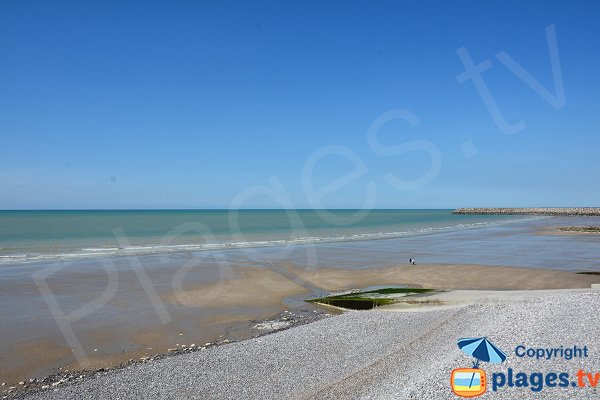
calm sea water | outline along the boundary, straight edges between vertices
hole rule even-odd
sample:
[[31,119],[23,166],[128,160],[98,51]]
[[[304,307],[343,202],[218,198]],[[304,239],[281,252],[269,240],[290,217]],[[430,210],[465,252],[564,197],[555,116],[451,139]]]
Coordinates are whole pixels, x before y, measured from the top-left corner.
[[139,210],[135,211],[0,211],[0,264],[9,264],[68,259],[83,259],[111,255],[144,254],[284,245],[294,243],[344,242],[407,237],[449,231],[494,226],[528,218],[521,216],[497,216],[453,215],[450,210],[372,210],[365,215],[356,217],[358,210],[329,210],[325,211],[305,210],[245,210],[232,213],[227,210]]
[[[191,307],[168,301],[157,302],[147,287],[152,287],[163,301],[178,290],[205,286],[237,278],[245,268],[269,270],[300,283],[290,266],[320,269],[369,270],[376,274],[379,268],[407,266],[409,257],[417,259],[417,264],[478,264],[600,272],[600,237],[596,235],[548,235],[539,233],[549,228],[566,225],[600,225],[600,217],[545,217],[452,215],[451,210],[374,210],[363,218],[348,222],[356,211],[331,211],[331,215],[312,211],[241,211],[237,217],[225,211],[68,211],[0,212],[0,302],[3,312],[0,322],[0,376],[11,374],[14,382],[55,372],[55,368],[75,361],[73,352],[67,347],[52,304],[48,302],[48,293],[66,315],[75,315],[116,289],[104,305],[73,321],[72,328],[87,354],[124,361],[148,346],[163,351],[181,341],[184,332],[189,344],[210,342],[224,337],[242,339],[256,333],[250,329],[256,319],[282,311],[279,304],[256,304]],[[288,308],[307,307],[301,296],[290,296],[283,301]],[[166,325],[155,304],[163,304],[173,321]],[[145,346],[140,345],[140,332],[156,333]],[[267,297],[273,288],[267,279],[257,283],[264,288]],[[142,266],[150,282],[142,279],[136,269]],[[40,349],[49,354],[57,354],[57,359],[40,357]],[[306,289],[322,295],[322,289],[304,284]],[[210,289],[201,296],[220,295]],[[39,286],[40,275],[48,286]]]

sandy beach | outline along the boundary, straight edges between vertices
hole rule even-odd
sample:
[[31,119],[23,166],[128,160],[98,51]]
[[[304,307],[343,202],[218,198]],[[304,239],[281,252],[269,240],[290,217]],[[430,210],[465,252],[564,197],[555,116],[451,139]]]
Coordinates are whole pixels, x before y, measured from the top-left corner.
[[491,289],[504,290],[537,289],[589,288],[592,283],[600,283],[600,276],[581,275],[563,271],[480,265],[400,265],[388,268],[363,270],[327,269],[311,270],[288,265],[277,270],[253,269],[244,269],[237,277],[216,284],[191,286],[182,291],[169,294],[164,298],[169,302],[196,307],[239,307],[249,303],[261,306],[282,304],[284,297],[300,294],[307,294],[311,292],[310,288],[317,288],[326,292],[380,285],[406,285],[416,287],[440,289]]
[[[488,336],[509,355],[505,365],[484,365],[488,374],[512,368],[522,371],[574,371],[579,368],[595,370],[600,362],[599,353],[594,346],[600,341],[599,292],[586,290],[553,290],[531,300],[477,304],[413,313],[385,311],[385,307],[372,311],[355,311],[263,337],[115,371],[81,383],[44,391],[28,398],[35,399],[157,399],[258,399],[290,398],[295,399],[415,399],[420,398],[453,399],[449,384],[450,372],[455,368],[470,367],[471,360],[457,349],[456,340],[462,337]],[[518,345],[539,346],[571,345],[575,343],[592,347],[589,358],[579,361],[560,359],[549,362],[516,357],[512,350]],[[598,395],[598,388],[547,388],[535,398],[570,399],[579,398],[588,399]],[[501,387],[493,396],[500,399],[526,399],[533,393],[527,388]],[[572,315],[577,315],[577,323],[572,323]]]
[[[435,289],[443,292],[422,297],[432,304],[409,303],[395,305],[396,311],[411,312],[435,311],[478,304],[526,301],[555,290],[585,290],[600,283],[600,275],[577,273],[598,271],[597,235],[539,235],[539,228],[597,224],[595,219],[551,217],[489,226],[484,229],[460,229],[401,238],[302,245],[230,250],[226,252],[188,252],[109,257],[62,263],[26,263],[3,266],[0,284],[0,301],[3,305],[0,381],[6,383],[0,390],[3,395],[31,392],[53,384],[60,386],[91,379],[98,374],[204,351],[251,339],[283,329],[294,328],[346,312],[337,308],[304,301],[338,292],[396,286]],[[100,307],[73,319],[61,320],[60,312],[68,315],[93,302],[109,289],[113,291]],[[33,277],[41,271],[48,272],[46,281],[49,291],[44,297]],[[47,302],[48,294],[57,301],[59,314]],[[72,330],[75,340],[66,340],[65,327]],[[142,266],[146,281],[141,280],[137,266]],[[407,263],[409,257],[418,259],[416,266]]]
[[[214,343],[233,340],[244,340],[261,333],[250,328],[262,319],[270,319],[276,312],[321,310],[318,316],[333,312],[328,308],[299,301],[300,306],[286,305],[286,299],[293,298],[300,299],[314,297],[316,292],[324,293],[371,286],[404,285],[448,290],[463,289],[482,294],[474,297],[463,295],[459,301],[441,297],[444,303],[451,307],[440,307],[434,311],[472,304],[483,304],[506,298],[508,291],[532,290],[532,293],[548,294],[545,290],[588,288],[600,282],[600,276],[582,275],[564,271],[477,265],[401,265],[385,268],[364,270],[322,269],[305,269],[288,264],[272,269],[239,266],[230,278],[211,284],[186,284],[180,292],[168,291],[162,295],[165,303],[178,307],[183,306],[192,310],[238,310],[237,314],[212,318],[209,325],[214,331]],[[173,347],[180,349],[179,345],[202,344],[209,340],[189,334],[194,330],[183,331],[182,335],[175,334],[187,319],[183,314],[173,314],[177,319],[165,326],[158,324],[141,328],[134,325],[119,329],[124,336],[115,336],[110,327],[86,330],[86,335],[99,343],[117,342],[126,338],[140,344],[141,351],[122,354],[89,353],[92,369],[107,368],[132,359],[154,358],[156,354],[167,353]],[[28,360],[29,367],[38,368],[50,364],[56,365],[72,356],[68,347],[60,347],[50,342],[35,342],[22,347],[19,353],[22,360]],[[27,380],[26,371],[14,371],[14,380]],[[82,367],[75,360],[64,369],[76,371]],[[32,383],[30,388],[43,387],[44,382]],[[438,296],[457,296],[455,290]],[[493,299],[493,301],[482,301],[482,296]],[[521,301],[532,296],[516,297]],[[502,292],[486,293],[491,289]],[[251,304],[253,309],[243,309]],[[223,336],[222,332],[228,332],[227,337]]]
[[[404,1],[66,1],[0,1],[3,93],[0,156],[0,400],[177,399],[228,400],[430,400],[480,396],[485,399],[600,399],[600,163],[598,53],[600,2]],[[570,353],[585,348],[585,356]]]

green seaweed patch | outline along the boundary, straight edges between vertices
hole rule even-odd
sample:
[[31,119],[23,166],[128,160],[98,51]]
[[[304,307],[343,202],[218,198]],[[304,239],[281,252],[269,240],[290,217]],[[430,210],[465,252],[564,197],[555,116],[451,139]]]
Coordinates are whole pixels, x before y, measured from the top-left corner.
[[[407,288],[385,288],[361,292],[355,292],[347,294],[333,296],[329,296],[306,300],[308,302],[329,305],[348,309],[359,310],[366,310],[375,308],[383,305],[387,305],[396,303],[400,297],[403,298],[435,291],[435,289]],[[394,296],[396,295],[403,295],[401,296]]]
[[557,228],[561,231],[570,232],[575,232],[596,233],[600,233],[600,226],[566,226]]
[[435,289],[413,288],[385,288],[356,293],[352,294],[366,294],[370,293],[385,294],[394,294],[401,293],[414,294],[418,294],[430,292],[435,291]]

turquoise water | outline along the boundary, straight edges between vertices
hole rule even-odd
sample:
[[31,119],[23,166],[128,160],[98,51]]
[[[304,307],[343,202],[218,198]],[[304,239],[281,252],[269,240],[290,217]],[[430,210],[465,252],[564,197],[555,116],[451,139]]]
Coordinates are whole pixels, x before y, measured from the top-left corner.
[[170,210],[100,211],[0,211],[0,264],[7,264],[65,259],[82,259],[101,256],[209,250],[235,248],[276,246],[292,244],[357,241],[395,238],[490,226],[527,218],[522,216],[497,216],[453,215],[450,210],[372,210],[361,216],[358,210],[247,210],[232,212],[228,210]]

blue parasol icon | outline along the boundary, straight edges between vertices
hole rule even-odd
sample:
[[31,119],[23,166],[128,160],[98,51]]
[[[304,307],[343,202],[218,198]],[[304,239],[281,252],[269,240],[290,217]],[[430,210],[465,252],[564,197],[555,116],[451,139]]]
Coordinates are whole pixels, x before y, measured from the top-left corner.
[[474,364],[474,368],[478,368],[479,362],[481,361],[499,364],[503,362],[507,357],[505,353],[494,345],[485,337],[479,338],[464,338],[458,340],[458,347],[466,354],[473,357],[477,360]]
[[[464,338],[458,340],[458,347],[466,354],[473,357],[477,360],[472,367],[477,369],[480,361],[489,362],[499,364],[503,362],[507,357],[505,353],[494,345],[485,337],[479,338]],[[471,387],[475,376],[475,372],[473,372],[469,385]]]

